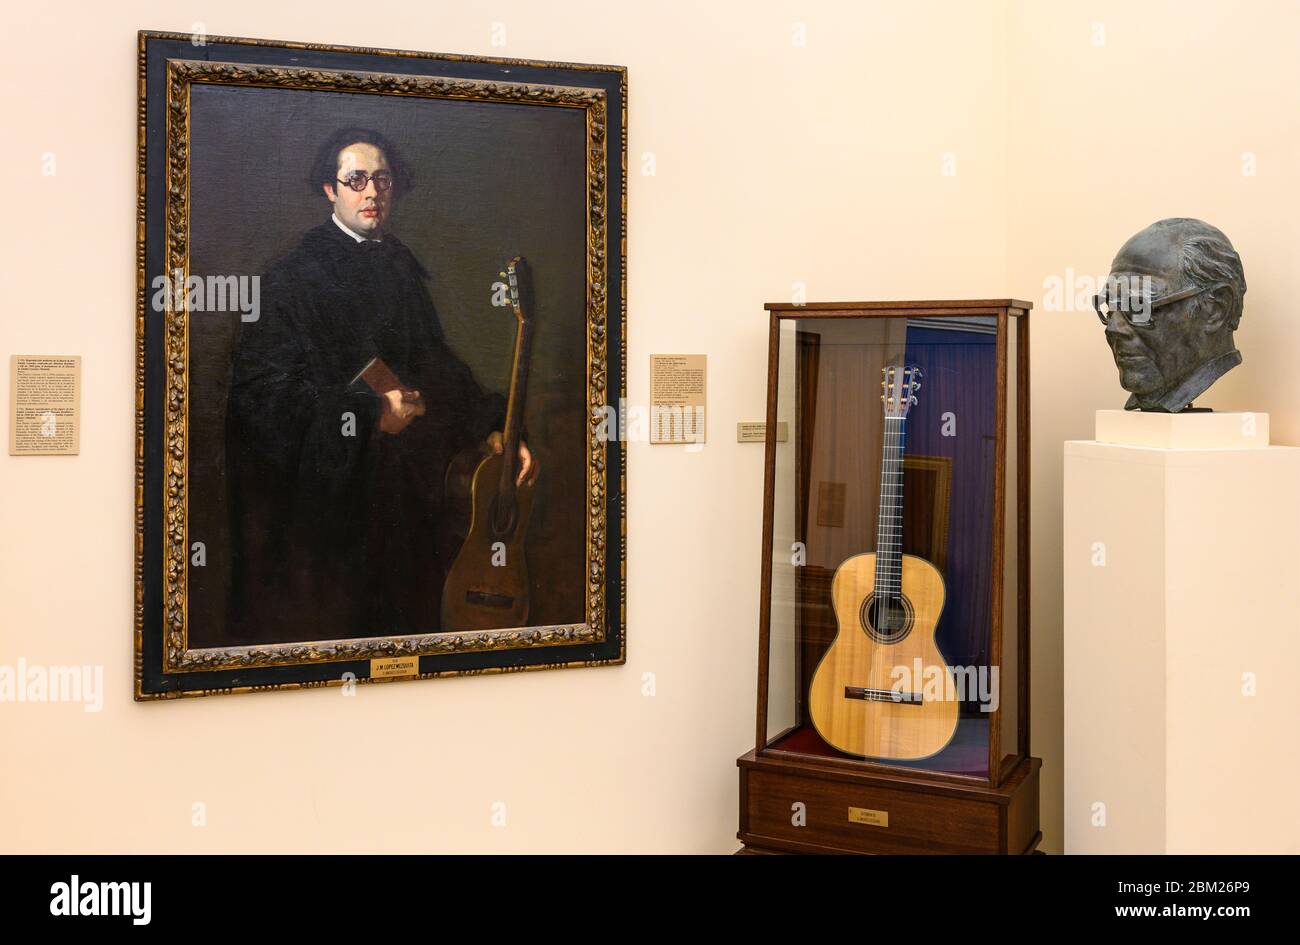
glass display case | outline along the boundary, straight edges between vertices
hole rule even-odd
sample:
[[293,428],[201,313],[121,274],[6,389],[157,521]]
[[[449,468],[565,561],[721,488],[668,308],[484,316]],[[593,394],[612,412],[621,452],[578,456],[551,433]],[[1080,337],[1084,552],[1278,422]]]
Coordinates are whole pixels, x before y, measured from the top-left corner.
[[741,760],[741,839],[753,850],[888,852],[1029,852],[1037,844],[1037,761],[1028,752],[1028,302],[982,301],[770,305],[770,339],[756,743]]

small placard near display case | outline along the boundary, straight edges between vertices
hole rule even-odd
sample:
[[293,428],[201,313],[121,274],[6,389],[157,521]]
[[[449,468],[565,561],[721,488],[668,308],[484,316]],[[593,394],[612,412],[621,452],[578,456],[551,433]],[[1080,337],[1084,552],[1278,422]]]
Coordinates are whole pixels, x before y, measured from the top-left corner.
[[788,425],[789,439],[766,442],[756,747],[740,758],[740,832],[745,852],[1026,853],[1038,846],[1038,760],[1028,753],[1028,316],[1031,304],[1014,300],[771,304],[767,426]]

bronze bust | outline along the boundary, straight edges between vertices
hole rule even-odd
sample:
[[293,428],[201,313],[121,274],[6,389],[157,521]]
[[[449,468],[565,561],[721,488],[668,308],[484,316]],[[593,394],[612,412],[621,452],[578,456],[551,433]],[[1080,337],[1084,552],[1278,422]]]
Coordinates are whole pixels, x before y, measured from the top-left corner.
[[1241,317],[1246,284],[1241,260],[1224,233],[1203,221],[1185,218],[1159,220],[1129,239],[1115,256],[1107,282],[1093,302],[1119,371],[1121,386],[1131,394],[1124,409],[1176,413],[1186,409],[1222,375],[1243,361],[1232,339]]

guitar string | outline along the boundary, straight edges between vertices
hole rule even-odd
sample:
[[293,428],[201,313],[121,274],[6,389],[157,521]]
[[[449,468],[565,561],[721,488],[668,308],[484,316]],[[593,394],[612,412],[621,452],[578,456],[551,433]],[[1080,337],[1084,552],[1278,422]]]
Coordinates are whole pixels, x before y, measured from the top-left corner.
[[[896,393],[900,387],[909,388],[905,381],[900,385],[898,378],[904,367],[888,367],[882,438],[882,467],[877,531],[876,592],[876,612],[874,616],[878,633],[885,621],[884,614],[891,608],[890,597],[895,591],[893,580],[897,577],[897,596],[901,597],[901,527],[895,531],[897,520],[894,515],[901,515],[901,502],[897,502],[896,492],[901,485],[901,456],[904,434],[903,417],[891,417],[891,400],[898,399],[900,408],[906,407]],[[882,661],[886,659],[885,646],[873,641],[868,679],[878,680]],[[898,556],[896,574],[891,558],[896,552]],[[891,429],[890,420],[898,421],[898,429]]]

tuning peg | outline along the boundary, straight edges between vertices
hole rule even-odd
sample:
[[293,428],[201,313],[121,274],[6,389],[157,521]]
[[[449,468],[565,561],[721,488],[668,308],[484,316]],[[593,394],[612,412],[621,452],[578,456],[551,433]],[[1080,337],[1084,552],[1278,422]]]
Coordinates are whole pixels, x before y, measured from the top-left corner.
[[918,403],[918,401],[915,395],[912,395],[909,399],[910,403],[914,405],[914,404]]

